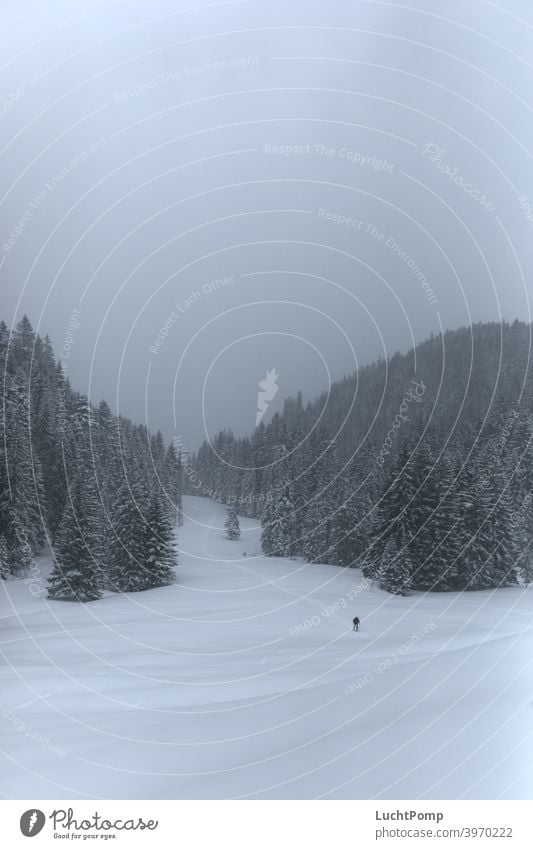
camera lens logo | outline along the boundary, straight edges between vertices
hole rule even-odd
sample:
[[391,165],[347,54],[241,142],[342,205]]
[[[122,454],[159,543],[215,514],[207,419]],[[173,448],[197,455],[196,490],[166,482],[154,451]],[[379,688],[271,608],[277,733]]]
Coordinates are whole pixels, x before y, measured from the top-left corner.
[[46,818],[44,813],[37,809],[31,809],[23,813],[20,819],[20,828],[23,835],[27,837],[33,837],[40,833],[45,824]]

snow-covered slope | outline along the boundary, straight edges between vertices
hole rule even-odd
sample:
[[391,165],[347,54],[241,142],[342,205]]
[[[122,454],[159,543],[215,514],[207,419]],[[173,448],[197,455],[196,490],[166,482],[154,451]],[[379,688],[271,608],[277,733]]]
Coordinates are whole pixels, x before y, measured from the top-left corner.
[[[367,587],[358,571],[262,557],[256,522],[241,518],[242,539],[232,543],[223,537],[224,509],[206,499],[185,498],[186,523],[179,533],[180,559],[176,586],[123,596],[111,594],[89,605],[47,601],[43,581],[48,566],[45,557],[38,562],[40,574],[27,581],[2,582],[0,637],[3,658],[0,701],[4,786],[12,798],[374,798],[530,798],[533,791],[533,724],[531,591],[510,588],[499,592],[393,597]],[[362,621],[361,632],[354,633],[350,622],[356,613]]]

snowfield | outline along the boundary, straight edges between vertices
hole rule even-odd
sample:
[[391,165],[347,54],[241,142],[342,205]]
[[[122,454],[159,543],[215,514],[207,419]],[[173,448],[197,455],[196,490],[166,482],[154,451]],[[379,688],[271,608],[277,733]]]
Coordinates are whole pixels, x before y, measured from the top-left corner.
[[[365,798],[399,799],[512,798],[529,799],[533,794],[532,590],[512,589],[462,594],[418,594],[401,599],[367,587],[359,571],[261,556],[257,522],[241,518],[242,539],[230,543],[224,537],[225,508],[205,499],[187,497],[185,526],[179,529],[178,583],[171,587],[120,596],[112,593],[88,605],[46,600],[44,581],[50,560],[38,559],[38,572],[31,580],[2,582],[1,640],[3,657],[0,701],[4,795],[9,798]],[[354,634],[351,622],[357,613],[362,631]]]

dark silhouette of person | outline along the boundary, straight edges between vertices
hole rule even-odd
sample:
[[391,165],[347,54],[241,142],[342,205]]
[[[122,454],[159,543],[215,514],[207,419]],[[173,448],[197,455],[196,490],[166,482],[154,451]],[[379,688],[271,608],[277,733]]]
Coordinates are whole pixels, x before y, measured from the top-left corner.
[[356,616],[353,620],[353,629],[354,631],[358,631],[359,629],[360,619]]

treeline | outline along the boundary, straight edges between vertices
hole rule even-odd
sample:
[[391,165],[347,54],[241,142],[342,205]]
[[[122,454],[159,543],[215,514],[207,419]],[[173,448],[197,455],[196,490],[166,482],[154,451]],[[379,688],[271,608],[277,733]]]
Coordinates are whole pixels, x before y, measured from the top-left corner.
[[529,546],[533,533],[532,379],[528,368],[531,326],[517,322],[511,324],[479,324],[432,338],[412,351],[369,366],[331,387],[330,393],[304,406],[301,395],[286,401],[283,413],[275,415],[266,427],[262,422],[250,438],[236,438],[226,430],[204,445],[185,469],[188,491],[207,495],[236,508],[241,514],[261,518],[264,553],[359,568],[389,592],[406,593],[412,590],[446,591],[510,586],[530,579]]
[[166,446],[160,432],[152,436],[143,425],[134,425],[128,418],[114,416],[105,400],[94,406],[85,396],[73,390],[53,352],[49,338],[35,334],[26,315],[12,332],[0,321],[0,373],[2,377],[0,480],[0,577],[25,576],[45,544],[49,543],[54,561],[48,584],[49,598],[87,601],[99,598],[105,589],[120,592],[142,590],[174,582],[176,555],[173,526],[181,520],[182,463],[173,445]]

